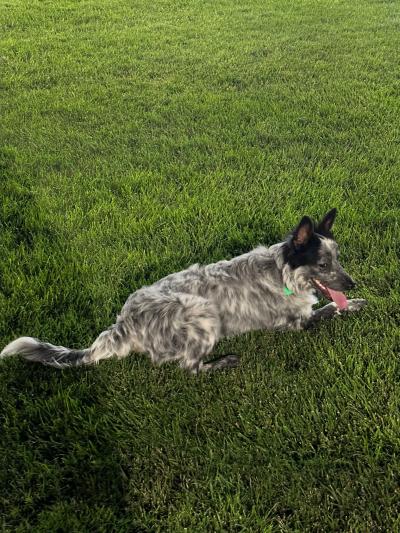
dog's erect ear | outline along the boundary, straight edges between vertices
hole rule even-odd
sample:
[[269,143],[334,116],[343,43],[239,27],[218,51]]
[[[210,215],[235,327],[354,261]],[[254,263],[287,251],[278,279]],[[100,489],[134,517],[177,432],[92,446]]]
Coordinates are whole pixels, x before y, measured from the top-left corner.
[[326,214],[318,225],[316,229],[316,232],[324,236],[328,236],[328,237],[332,236],[331,230],[336,217],[337,212],[337,208],[333,208]]
[[314,232],[314,226],[313,222],[310,217],[304,216],[301,220],[299,224],[296,228],[293,233],[292,241],[296,249],[307,245],[311,238]]

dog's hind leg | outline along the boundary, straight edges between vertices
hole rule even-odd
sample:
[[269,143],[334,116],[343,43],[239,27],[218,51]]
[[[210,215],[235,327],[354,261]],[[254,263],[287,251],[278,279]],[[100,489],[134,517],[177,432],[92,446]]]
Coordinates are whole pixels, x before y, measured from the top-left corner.
[[194,300],[189,300],[189,306],[186,306],[186,320],[181,326],[181,333],[186,337],[186,341],[180,362],[180,366],[191,373],[196,374],[201,371],[204,366],[203,360],[210,354],[220,336],[220,319],[214,306],[201,298]]
[[224,356],[217,360],[205,363],[200,366],[199,371],[204,372],[223,369],[233,368],[239,365],[240,360],[238,356],[234,355],[228,355]]
[[199,324],[191,323],[190,329],[186,346],[186,348],[182,354],[182,357],[180,361],[180,367],[194,374],[207,369],[207,365],[203,363],[203,359],[210,354],[217,340],[217,336],[215,334],[215,330],[207,328],[207,331],[199,329]]
[[149,353],[153,363],[158,364],[170,361],[179,361],[181,368],[195,374],[199,372],[203,365],[203,361],[211,352],[214,346],[219,339],[221,326],[219,315],[213,303],[199,296],[182,293],[157,294],[153,292],[147,301],[149,306],[145,316],[142,315],[144,326],[141,340],[145,351]]

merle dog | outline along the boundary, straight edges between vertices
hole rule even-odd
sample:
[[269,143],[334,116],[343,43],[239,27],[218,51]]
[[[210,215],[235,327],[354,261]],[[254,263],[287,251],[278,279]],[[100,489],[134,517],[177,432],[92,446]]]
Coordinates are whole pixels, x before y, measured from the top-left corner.
[[[19,354],[27,359],[58,367],[73,366],[94,363],[113,356],[124,357],[133,352],[147,352],[155,364],[177,359],[182,367],[194,373],[237,365],[238,357],[230,355],[213,362],[204,362],[219,339],[257,329],[300,329],[309,327],[324,318],[330,318],[341,312],[358,311],[367,301],[360,299],[347,300],[342,291],[350,290],[356,285],[338,262],[338,247],[331,232],[337,209],[333,209],[316,225],[306,215],[287,239],[268,248],[262,246],[228,261],[221,261],[205,266],[194,265],[183,271],[172,274],[149,286],[143,287],[129,296],[115,324],[100,334],[89,349],[73,350],[48,344],[29,337],[22,337],[10,343],[0,355]],[[333,301],[323,307],[313,311],[318,292]]]

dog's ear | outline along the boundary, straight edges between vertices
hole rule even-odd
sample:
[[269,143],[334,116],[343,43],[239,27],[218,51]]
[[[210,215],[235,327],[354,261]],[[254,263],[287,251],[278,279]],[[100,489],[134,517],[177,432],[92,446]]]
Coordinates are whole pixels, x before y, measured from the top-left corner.
[[294,231],[292,237],[292,241],[296,249],[302,247],[306,246],[310,240],[314,232],[314,226],[313,222],[310,217],[304,216],[301,220],[299,224]]
[[316,229],[316,232],[324,236],[331,237],[332,237],[332,232],[331,234],[332,227],[336,217],[337,212],[337,208],[333,208],[327,213],[319,223]]

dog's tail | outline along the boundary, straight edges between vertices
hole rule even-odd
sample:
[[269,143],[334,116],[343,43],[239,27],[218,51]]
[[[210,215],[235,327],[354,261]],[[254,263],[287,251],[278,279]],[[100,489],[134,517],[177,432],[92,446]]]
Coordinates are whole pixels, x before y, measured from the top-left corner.
[[61,346],[57,346],[29,337],[21,337],[7,345],[0,354],[0,358],[12,355],[20,355],[28,360],[59,368],[69,367],[95,363],[102,359],[109,358],[113,356],[122,357],[127,355],[132,351],[136,351],[132,336],[126,327],[123,321],[119,321],[104,332],[102,332],[90,348],[81,350],[69,349]]

